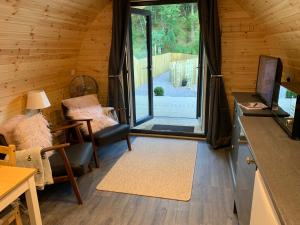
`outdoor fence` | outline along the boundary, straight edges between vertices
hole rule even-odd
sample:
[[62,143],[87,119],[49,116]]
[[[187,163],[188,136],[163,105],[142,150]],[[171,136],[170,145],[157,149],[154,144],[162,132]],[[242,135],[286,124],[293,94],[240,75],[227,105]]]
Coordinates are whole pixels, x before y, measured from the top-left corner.
[[171,75],[171,81],[174,87],[178,87],[183,86],[191,87],[197,83],[197,78],[198,68],[197,70],[198,64],[198,58],[192,58],[190,59],[182,60],[178,61],[174,61],[170,63]]
[[[178,53],[165,53],[167,54],[157,55],[152,57],[153,64],[152,73],[153,78],[154,78],[166,72],[171,71],[171,81],[174,86],[178,87],[182,85],[182,80],[185,79],[187,80],[187,86],[193,86],[197,81],[197,76],[198,56],[194,55]],[[147,59],[145,58],[140,59],[134,58],[134,69],[135,89],[147,83],[148,82],[147,77]]]

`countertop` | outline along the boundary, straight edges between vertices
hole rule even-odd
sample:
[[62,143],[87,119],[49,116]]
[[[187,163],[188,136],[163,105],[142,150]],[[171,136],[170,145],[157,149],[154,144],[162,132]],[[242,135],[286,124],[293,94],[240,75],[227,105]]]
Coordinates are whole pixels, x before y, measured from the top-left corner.
[[[255,93],[245,92],[233,92],[233,95],[236,101],[237,102],[241,103],[252,102],[261,102],[261,101],[257,96],[256,98]],[[239,107],[243,114],[243,115],[248,116],[254,116],[265,117],[269,117],[273,116],[272,112],[270,109],[248,110],[242,107]]]
[[300,225],[300,141],[296,141],[288,137],[288,136],[274,120],[273,118],[267,117],[250,117],[242,116],[240,119],[251,149],[254,158],[259,169],[279,217],[283,225]]

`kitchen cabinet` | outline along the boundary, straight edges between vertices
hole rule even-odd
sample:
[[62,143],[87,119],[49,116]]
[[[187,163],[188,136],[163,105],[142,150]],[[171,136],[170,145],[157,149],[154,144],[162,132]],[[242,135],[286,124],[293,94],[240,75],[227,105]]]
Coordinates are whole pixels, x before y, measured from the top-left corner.
[[278,216],[275,210],[272,202],[269,195],[263,180],[260,174],[259,170],[256,171],[254,188],[252,205],[251,214],[250,225],[279,225],[281,224],[279,220]]
[[252,203],[253,192],[254,184],[256,169],[257,168],[251,152],[250,147],[248,143],[246,138],[244,138],[244,133],[241,127],[239,119],[238,120],[238,125],[241,130],[238,140],[238,147],[235,149],[237,153],[236,163],[236,185],[234,197],[236,210],[239,222],[240,225],[250,225],[250,219]]

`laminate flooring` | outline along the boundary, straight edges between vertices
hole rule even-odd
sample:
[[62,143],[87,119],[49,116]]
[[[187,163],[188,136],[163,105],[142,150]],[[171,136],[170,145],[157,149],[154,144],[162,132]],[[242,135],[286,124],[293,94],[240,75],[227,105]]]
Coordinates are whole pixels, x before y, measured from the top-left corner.
[[[118,193],[102,192],[96,190],[97,185],[118,159],[126,150],[126,143],[122,142],[116,143],[102,148],[100,152],[100,168],[96,168],[91,172],[79,178],[78,181],[81,194],[84,202],[83,205],[78,205],[71,187],[68,183],[52,185],[48,187],[43,191],[39,191],[39,200],[43,223],[45,225],[238,225],[236,217],[233,213],[233,190],[227,158],[227,154],[225,150],[212,150],[206,142],[199,141],[193,184],[192,197],[189,202],[178,201]],[[28,218],[24,216],[24,224],[28,224]]]

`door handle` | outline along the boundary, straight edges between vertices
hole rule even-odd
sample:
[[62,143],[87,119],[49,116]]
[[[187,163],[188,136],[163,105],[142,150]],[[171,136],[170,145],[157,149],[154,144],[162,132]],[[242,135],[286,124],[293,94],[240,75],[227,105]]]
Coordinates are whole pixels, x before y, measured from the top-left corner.
[[254,159],[249,156],[247,157],[246,158],[246,162],[248,165],[255,164],[256,164]]

